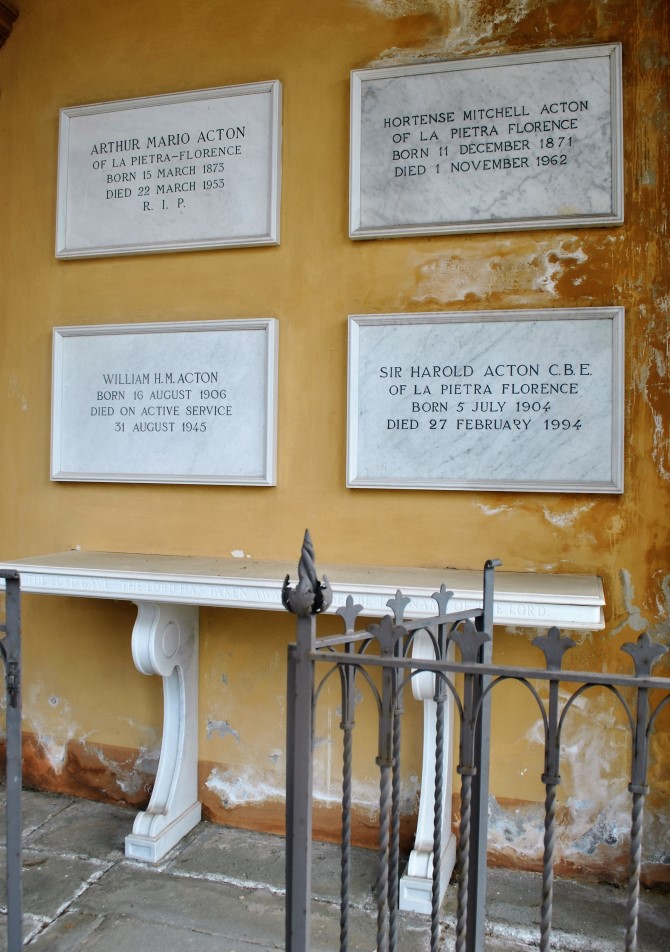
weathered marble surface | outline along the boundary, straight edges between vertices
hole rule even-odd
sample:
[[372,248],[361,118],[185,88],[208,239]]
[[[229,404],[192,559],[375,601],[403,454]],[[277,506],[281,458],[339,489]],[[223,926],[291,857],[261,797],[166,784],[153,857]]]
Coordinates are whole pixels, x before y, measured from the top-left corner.
[[59,328],[54,330],[54,376],[52,422],[52,478],[62,480],[260,484],[275,483],[277,322],[273,319]]
[[348,485],[352,486],[406,488],[545,490],[616,492],[622,490],[623,362],[623,311],[619,308],[367,316],[350,317]]
[[57,257],[76,257],[212,247],[279,243],[281,85],[276,81],[61,109],[59,159]]
[[615,45],[354,71],[352,79],[351,237],[358,237],[542,227],[552,224],[604,224],[622,221],[620,47]]

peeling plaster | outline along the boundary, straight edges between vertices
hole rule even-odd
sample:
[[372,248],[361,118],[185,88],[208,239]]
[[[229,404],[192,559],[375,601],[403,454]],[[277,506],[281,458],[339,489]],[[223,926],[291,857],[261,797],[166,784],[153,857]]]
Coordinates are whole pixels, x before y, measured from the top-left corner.
[[500,805],[494,796],[490,795],[488,809],[489,829],[488,827],[489,849],[507,852],[511,849],[520,855],[536,858],[542,854],[544,829],[544,815],[540,805],[525,805],[506,808]]
[[95,755],[98,761],[107,771],[114,781],[121,792],[130,798],[143,791],[146,786],[146,773],[156,774],[158,764],[158,752],[140,749],[136,762],[120,764],[105,756],[104,751],[98,746],[92,745],[87,748],[89,752]]
[[[604,848],[616,848],[617,860],[625,854],[630,830],[630,797],[627,787],[627,778],[621,772],[621,762],[626,763],[630,739],[628,731],[612,729],[612,711],[608,695],[590,695],[576,698],[564,723],[561,748],[561,773],[567,780],[558,790],[558,806],[556,822],[556,862],[583,867]],[[495,852],[508,855],[512,852],[531,861],[541,861],[543,848],[544,814],[541,804],[502,805],[492,796],[489,803],[490,847]],[[525,735],[533,764],[542,762],[544,746],[544,727],[539,720]],[[570,692],[562,689],[560,693],[561,708],[566,702]]]
[[459,9],[463,4],[463,0],[353,0],[355,5],[368,7],[375,12],[390,19],[404,17],[411,15],[433,14],[442,17],[459,15]]
[[[410,17],[432,17],[436,23],[432,36],[421,49],[393,47],[383,51],[370,65],[399,65],[476,52],[482,53],[499,51],[506,37],[516,32],[519,26],[534,9],[544,10],[547,0],[510,0],[496,5],[494,10],[481,10],[481,6],[469,0],[353,0],[354,5],[366,7],[376,14],[391,19],[401,20]],[[547,37],[544,45],[551,45]]]
[[543,507],[543,514],[546,520],[556,527],[565,528],[573,526],[582,513],[587,512],[594,507],[595,502],[590,502],[576,507],[570,511],[559,513],[551,512],[547,507]]
[[[665,349],[653,346],[652,332],[656,331],[653,315],[647,314],[646,309],[640,306],[640,316],[647,321],[649,330],[644,342],[644,346],[637,359],[637,364],[633,379],[635,389],[648,408],[653,421],[652,456],[657,468],[658,473],[663,480],[670,481],[670,436],[667,411],[667,383],[669,374],[668,335],[665,319],[662,327],[658,329],[659,339],[663,341]],[[670,302],[669,296],[667,295],[655,302],[655,306],[666,318]]]
[[621,569],[619,573],[619,578],[621,582],[624,606],[628,616],[615,628],[611,632],[611,636],[614,637],[627,627],[631,628],[635,631],[640,632],[645,631],[649,624],[642,614],[641,610],[633,602],[635,595],[630,573],[627,569]]
[[240,736],[238,732],[230,726],[228,722],[224,720],[215,721],[215,720],[208,719],[207,724],[207,739],[211,740],[214,734],[218,734],[222,738],[229,735],[233,737],[238,744],[240,741]]
[[659,618],[655,625],[649,627],[648,631],[653,640],[664,642],[670,646],[670,575],[667,575],[662,578],[660,587],[663,600],[661,599],[661,595],[657,595],[656,602]]
[[[379,805],[379,782],[377,778],[373,778],[357,780],[354,778],[352,782],[352,804],[359,812],[364,813],[371,817],[375,817],[378,813]],[[416,814],[420,790],[420,784],[416,776],[412,776],[401,783],[400,804],[400,812],[404,815],[411,815]],[[318,776],[317,764],[315,764],[314,791],[313,795],[314,799],[326,804],[336,804],[341,803],[341,788],[340,783],[332,794],[329,789],[322,787],[322,778]]]
[[513,507],[508,505],[503,505],[496,507],[491,507],[479,502],[475,502],[474,504],[484,515],[493,516],[498,515],[504,512],[509,512],[513,511]]
[[[40,705],[41,689],[39,683],[33,686],[26,700],[25,710],[30,712],[30,719],[36,740],[50,768],[58,775],[70,769],[68,765],[72,754],[71,745],[75,744],[98,762],[121,792],[130,797],[146,788],[147,774],[156,775],[160,744],[153,729],[144,731],[147,742],[139,751],[127,760],[121,763],[105,755],[103,746],[90,743],[90,739],[96,735],[96,730],[84,731],[74,718],[69,704],[54,694],[46,700],[53,710],[46,725],[37,712]],[[135,726],[132,719],[125,719],[128,724]]]
[[39,707],[39,702],[41,694],[41,687],[39,683],[32,686],[24,710],[24,714],[30,713],[33,730],[48,762],[56,774],[61,773],[66,763],[68,745],[71,740],[77,740],[83,743],[91,736],[92,731],[84,732],[74,720],[70,706],[55,696],[49,696],[48,703],[54,710],[47,723],[43,723],[36,711]]
[[653,457],[658,469],[659,474],[665,481],[670,481],[670,472],[665,465],[665,459],[668,454],[668,450],[670,446],[670,439],[666,432],[667,426],[666,420],[664,416],[661,412],[656,412],[650,405],[650,409],[654,423]]
[[29,408],[29,404],[25,396],[20,387],[20,382],[18,377],[13,373],[9,378],[8,396],[10,400],[14,400],[19,404],[21,411],[27,411]]
[[[231,768],[216,767],[211,771],[204,785],[212,793],[218,798],[222,805],[229,808],[266,802],[284,802],[286,792],[283,775],[280,785],[274,784],[260,771],[251,766]],[[360,811],[372,817],[376,816],[378,809],[379,786],[377,778],[368,778],[358,781],[354,778],[352,788],[352,805]],[[419,779],[415,774],[402,783],[400,804],[403,815],[412,815],[416,813],[420,786]],[[323,788],[317,764],[315,762],[313,801],[329,806],[341,803],[341,788],[332,793]]]
[[205,783],[205,787],[217,796],[223,805],[230,807],[268,801],[282,801],[286,795],[284,785],[277,786],[269,783],[252,767],[228,769],[222,767],[213,769]]
[[[534,286],[546,291],[553,296],[558,296],[557,281],[563,270],[562,261],[571,264],[584,264],[588,259],[588,255],[579,247],[570,248],[570,239],[563,239],[558,250],[540,255],[540,262],[544,267],[544,274],[534,278]],[[581,279],[577,278],[573,281],[574,286],[581,283]],[[578,244],[575,238],[574,243]]]
[[[559,297],[557,286],[560,279],[586,263],[588,256],[581,246],[578,238],[567,235],[557,235],[545,240],[522,238],[496,240],[494,245],[488,238],[462,246],[456,251],[421,260],[416,267],[416,288],[412,299],[422,305],[434,303],[485,301],[493,297],[504,296],[507,304],[526,302],[528,295],[547,294],[553,298]],[[582,275],[575,273],[571,279],[574,286],[580,283]]]

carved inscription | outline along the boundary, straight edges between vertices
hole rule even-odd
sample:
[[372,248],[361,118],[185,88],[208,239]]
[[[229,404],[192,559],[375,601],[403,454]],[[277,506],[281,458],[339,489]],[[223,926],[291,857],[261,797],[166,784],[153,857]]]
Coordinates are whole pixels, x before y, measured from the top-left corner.
[[59,479],[90,479],[156,482],[216,482],[273,484],[274,474],[276,371],[276,320],[257,320],[145,325],[114,325],[104,328],[57,328],[54,333],[54,377],[52,475]]
[[622,406],[621,363],[622,312],[619,308],[566,311],[496,312],[466,316],[441,314],[350,318],[350,332],[349,485],[388,486],[399,488],[469,488],[620,492]]
[[233,416],[234,409],[229,396],[230,387],[224,386],[219,369],[187,369],[182,371],[173,370],[149,371],[136,370],[121,372],[105,370],[99,374],[98,389],[91,393],[90,416],[108,420],[116,433],[184,433],[205,434],[215,421]]
[[562,51],[360,71],[352,75],[352,237],[487,230],[506,224],[509,228],[537,227],[550,221],[582,224],[622,221],[620,112],[619,107],[618,46]]
[[244,143],[247,133],[247,126],[243,124],[202,130],[169,132],[130,138],[112,139],[93,142],[90,151],[92,172],[100,173],[93,177],[106,202],[141,200],[136,203],[143,213],[151,214],[175,208],[185,210],[189,196],[193,200],[199,191],[216,192],[226,186],[225,172],[235,156],[243,165]]
[[217,246],[277,243],[278,236],[280,84],[274,82],[65,109],[61,111],[59,174],[58,256],[64,257]]

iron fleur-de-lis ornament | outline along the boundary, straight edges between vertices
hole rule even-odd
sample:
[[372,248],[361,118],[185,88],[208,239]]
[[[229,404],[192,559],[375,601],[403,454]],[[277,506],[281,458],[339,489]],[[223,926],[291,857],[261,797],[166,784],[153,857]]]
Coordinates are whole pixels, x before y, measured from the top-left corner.
[[649,677],[653,666],[658,659],[669,650],[665,647],[652,641],[648,633],[645,632],[640,635],[635,643],[629,642],[622,645],[621,650],[632,656],[635,666],[636,676],[640,678]]

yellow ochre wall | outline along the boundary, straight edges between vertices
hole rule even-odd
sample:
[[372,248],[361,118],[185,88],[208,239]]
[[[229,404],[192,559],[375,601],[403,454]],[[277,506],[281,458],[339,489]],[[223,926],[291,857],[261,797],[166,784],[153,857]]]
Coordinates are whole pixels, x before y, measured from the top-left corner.
[[[0,560],[72,549],[229,556],[236,551],[255,558],[297,560],[304,527],[309,526],[320,561],[478,568],[490,557],[502,558],[504,570],[599,575],[605,584],[607,630],[580,634],[579,668],[629,669],[618,647],[644,630],[670,645],[668,530],[670,471],[668,432],[668,170],[670,17],[664,0],[184,0],[18,0],[20,14],[0,55],[0,357],[2,482]],[[625,492],[619,496],[345,489],[347,314],[364,313],[621,305],[626,309]],[[349,74],[351,69],[614,41],[623,43],[625,224],[618,227],[352,242],[348,237]],[[260,317],[280,321],[278,486],[272,488],[124,485],[49,482],[52,327],[61,325]],[[59,108],[68,106],[273,79],[284,84],[281,246],[59,261],[54,256]],[[139,675],[130,658],[130,635],[136,611],[128,603],[24,596],[26,777],[44,788],[135,804],[145,803],[160,744],[162,705],[160,680]],[[201,794],[208,815],[220,821],[280,830],[285,766],[285,656],[295,623],[287,614],[201,610],[200,742]],[[614,870],[625,851],[627,740],[596,731],[614,720],[610,704],[604,700],[576,719],[569,738],[561,817],[576,824],[561,848],[564,867],[595,875]],[[491,849],[498,861],[533,866],[540,854],[541,747],[530,708],[514,723],[520,697],[510,692],[495,703]],[[660,719],[653,749],[645,858],[650,879],[668,879],[670,723]],[[373,762],[357,761],[358,837],[365,843],[375,796]],[[532,629],[496,630],[496,657],[533,664]],[[326,836],[337,817],[322,805],[337,793],[336,770],[325,755],[317,764],[317,821]],[[317,731],[338,733],[334,696]],[[419,763],[409,762],[407,784],[416,792]]]

